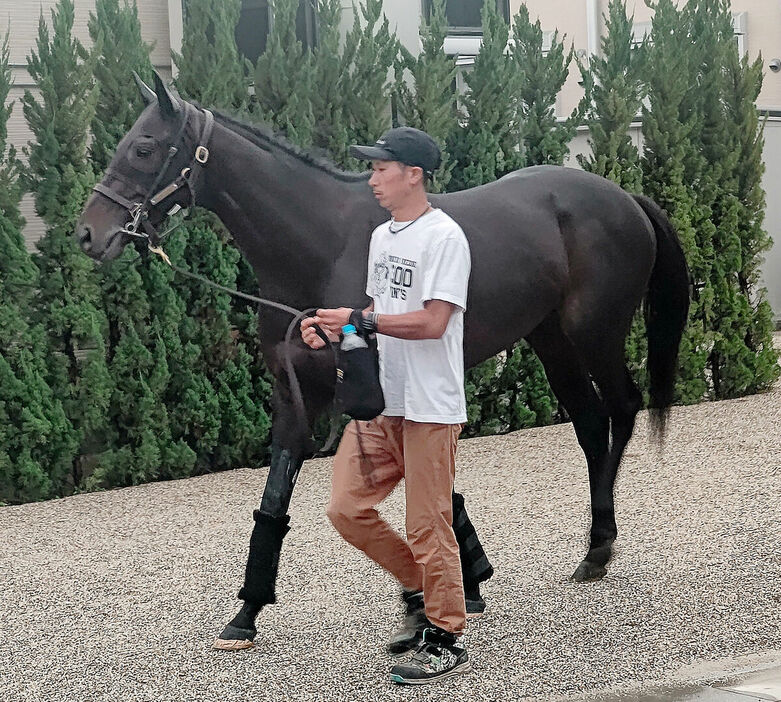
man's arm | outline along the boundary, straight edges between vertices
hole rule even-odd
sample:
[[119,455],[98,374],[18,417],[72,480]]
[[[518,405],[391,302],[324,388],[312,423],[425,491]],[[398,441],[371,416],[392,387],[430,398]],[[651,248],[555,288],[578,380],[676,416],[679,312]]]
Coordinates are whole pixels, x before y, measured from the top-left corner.
[[[424,309],[402,314],[380,314],[377,319],[377,332],[383,334],[401,339],[416,340],[440,338],[444,334],[452,312],[456,309],[456,305],[442,300],[435,300],[424,302]],[[339,333],[342,326],[349,323],[349,319],[352,309],[348,308],[338,308],[336,309],[318,309],[315,316],[309,324],[318,324],[323,327],[326,332]],[[373,303],[364,310],[364,314],[373,310]]]

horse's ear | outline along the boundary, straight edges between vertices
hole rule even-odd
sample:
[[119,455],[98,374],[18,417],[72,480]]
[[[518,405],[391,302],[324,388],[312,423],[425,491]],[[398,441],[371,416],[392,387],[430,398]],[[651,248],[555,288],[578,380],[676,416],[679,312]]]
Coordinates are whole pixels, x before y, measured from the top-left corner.
[[171,117],[178,113],[180,109],[179,101],[169,90],[165,85],[159,75],[155,70],[154,75],[155,91],[160,108],[164,117]]
[[132,73],[137,86],[141,95],[142,100],[146,106],[157,102],[157,97],[155,93],[139,76],[134,70]]

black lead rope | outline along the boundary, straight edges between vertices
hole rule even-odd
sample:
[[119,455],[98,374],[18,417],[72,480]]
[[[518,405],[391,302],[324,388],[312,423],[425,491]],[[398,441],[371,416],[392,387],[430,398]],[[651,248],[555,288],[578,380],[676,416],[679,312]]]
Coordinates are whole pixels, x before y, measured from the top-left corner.
[[[166,261],[173,271],[185,277],[193,279],[230,295],[250,301],[291,314],[293,318],[287,328],[284,340],[284,365],[294,403],[302,427],[307,427],[309,422],[301,388],[291,356],[293,332],[303,319],[315,312],[317,308],[308,308],[302,311],[284,304],[235,290],[214,282],[204,276],[183,269],[173,264],[166,256]],[[338,432],[337,413],[331,412],[331,429],[327,441],[319,451],[321,454],[328,451],[332,446]],[[314,329],[317,334],[332,351],[336,362],[336,348],[319,325],[315,324]]]

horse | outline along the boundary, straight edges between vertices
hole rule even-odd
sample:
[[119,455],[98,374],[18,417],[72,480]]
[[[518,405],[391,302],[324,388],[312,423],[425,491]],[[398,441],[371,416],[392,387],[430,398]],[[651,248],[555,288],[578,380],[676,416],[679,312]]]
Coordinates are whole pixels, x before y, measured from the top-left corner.
[[[602,177],[575,169],[542,165],[513,172],[492,183],[454,193],[430,196],[431,204],[449,214],[464,230],[473,256],[464,332],[465,366],[470,367],[526,339],[540,359],[552,389],[568,415],[586,460],[590,490],[591,522],[588,551],[570,578],[581,583],[604,577],[617,533],[613,490],[617,472],[643,399],[626,366],[623,347],[636,311],[644,303],[648,347],[649,405],[652,425],[662,440],[676,379],[678,349],[688,315],[691,277],[676,232],[663,210],[649,198],[631,195]],[[114,259],[135,236],[158,245],[157,228],[175,207],[196,204],[217,214],[256,273],[264,297],[298,309],[343,306],[362,308],[369,303],[365,290],[370,232],[389,218],[372,197],[367,175],[342,171],[325,159],[293,145],[264,126],[255,126],[178,98],[155,74],[154,91],[135,76],[146,107],[120,143],[101,181],[87,202],[74,234],[83,251],[98,262]],[[274,603],[277,570],[283,538],[289,529],[288,508],[300,468],[308,453],[312,422],[329,409],[335,386],[334,358],[328,350],[311,350],[297,335],[287,344],[284,338],[292,317],[280,309],[265,307],[260,310],[260,341],[265,360],[274,378],[271,464],[251,536],[239,611],[220,634],[220,640],[253,642],[261,607]],[[463,573],[479,583],[493,572],[480,546],[465,554],[464,542],[477,539],[461,501],[454,499],[454,526],[462,551]],[[292,363],[300,390],[296,399],[286,369]],[[295,407],[303,404],[306,420],[303,427]]]

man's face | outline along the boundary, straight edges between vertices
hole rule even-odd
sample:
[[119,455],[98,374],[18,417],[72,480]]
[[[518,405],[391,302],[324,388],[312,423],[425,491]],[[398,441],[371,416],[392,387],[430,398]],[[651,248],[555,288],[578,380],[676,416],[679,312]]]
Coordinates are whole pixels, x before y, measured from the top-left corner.
[[402,164],[396,161],[386,161],[376,160],[372,162],[373,173],[369,180],[369,184],[376,198],[381,206],[390,211],[402,206],[409,197],[416,192],[422,182],[422,169]]

